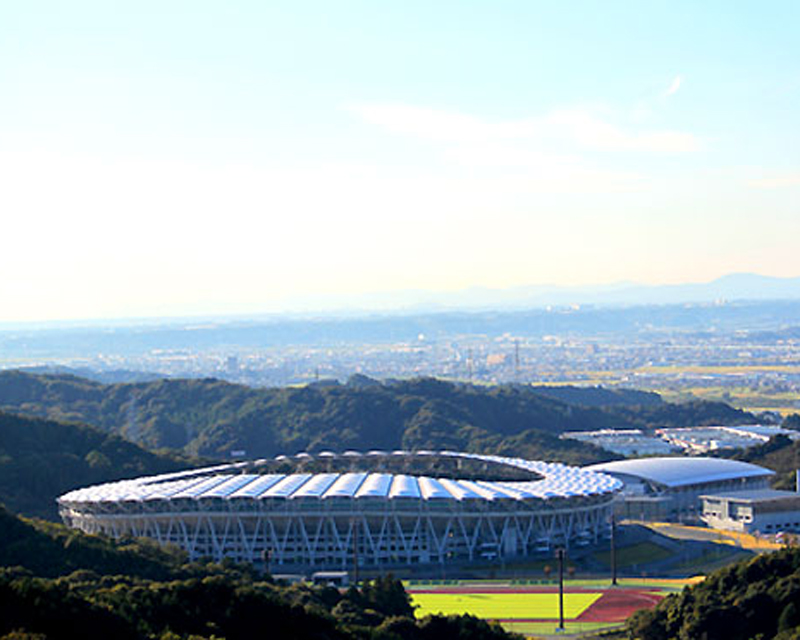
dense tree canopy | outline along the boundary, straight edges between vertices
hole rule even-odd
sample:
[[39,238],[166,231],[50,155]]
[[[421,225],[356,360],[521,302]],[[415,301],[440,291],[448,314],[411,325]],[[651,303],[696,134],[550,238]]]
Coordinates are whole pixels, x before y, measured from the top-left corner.
[[[328,449],[452,448],[488,452],[512,449],[522,456],[548,457],[565,462],[595,462],[610,457],[589,445],[557,439],[561,432],[609,427],[668,426],[752,422],[755,417],[720,403],[697,402],[677,405],[656,401],[651,394],[593,389],[550,390],[547,397],[539,390],[523,385],[475,386],[424,378],[380,384],[314,385],[297,388],[256,389],[212,379],[164,380],[142,383],[105,385],[71,376],[40,376],[16,371],[0,372],[0,408],[62,420],[79,420],[153,449],[165,447],[207,456],[226,457],[234,450],[244,450],[252,457]],[[92,462],[101,466],[105,460],[94,455]]]
[[0,412],[0,500],[14,511],[51,519],[57,518],[55,498],[73,488],[123,478],[179,470],[197,462],[185,455],[149,452],[115,434],[106,433],[91,427],[36,418],[31,418]]
[[800,620],[797,609],[800,598],[800,549],[791,548],[759,556],[749,561],[741,562],[713,573],[703,582],[685,589],[681,594],[668,597],[652,611],[640,611],[629,620],[628,627],[630,637],[642,640],[698,640],[741,640],[764,639],[788,640],[800,637]]
[[499,627],[467,616],[429,617],[416,621],[410,599],[399,581],[385,575],[343,592],[333,588],[307,585],[282,586],[254,573],[249,567],[231,564],[186,564],[182,552],[162,550],[145,541],[115,541],[65,529],[62,525],[21,520],[0,507],[0,637],[59,640],[90,637],[126,640],[225,638],[229,640],[250,640],[254,638],[292,638],[298,640],[440,640],[446,637],[467,640],[502,640],[512,637]]

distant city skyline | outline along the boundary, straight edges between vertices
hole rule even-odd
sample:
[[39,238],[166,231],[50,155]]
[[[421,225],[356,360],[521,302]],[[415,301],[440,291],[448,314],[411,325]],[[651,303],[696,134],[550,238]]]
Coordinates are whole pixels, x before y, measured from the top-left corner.
[[7,3],[0,8],[0,206],[4,224],[0,263],[0,322],[274,312],[290,308],[298,300],[326,297],[334,308],[365,294],[550,285],[568,287],[634,282],[654,285],[700,283],[741,271],[784,278],[800,276],[800,46],[796,37],[798,3],[458,2],[179,2],[124,5],[78,0],[74,2]]

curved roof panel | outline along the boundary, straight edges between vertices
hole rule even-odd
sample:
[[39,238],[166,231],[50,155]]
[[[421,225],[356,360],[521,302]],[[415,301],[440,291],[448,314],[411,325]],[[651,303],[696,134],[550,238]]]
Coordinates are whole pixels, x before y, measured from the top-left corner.
[[418,478],[419,488],[422,498],[426,500],[437,499],[460,499],[460,497],[452,493],[445,488],[439,480],[432,478],[423,476]]
[[289,497],[293,499],[298,498],[319,498],[328,491],[331,486],[336,481],[340,474],[333,473],[314,474],[310,479],[295,490]]
[[[511,481],[469,480],[384,473],[377,471],[352,471],[348,473],[303,473],[259,475],[246,472],[246,463],[237,463],[98,485],[72,491],[58,498],[61,505],[97,502],[147,501],[181,499],[287,499],[368,498],[434,500],[547,500],[551,498],[588,497],[614,493],[622,487],[621,481],[611,476],[592,472],[607,470],[601,465],[591,470],[574,468],[559,464],[488,455],[453,452],[384,452],[372,451],[365,460],[373,462],[375,458],[402,456],[442,456],[471,459],[499,464],[533,472],[542,477],[535,480]],[[735,478],[743,474],[742,467],[752,475],[772,473],[753,465],[712,459],[708,464],[727,465],[722,471],[736,466]],[[644,461],[629,461],[625,463],[645,464],[647,469],[657,465],[657,458]],[[666,471],[652,476],[654,481],[667,482]],[[304,461],[312,457],[309,453],[295,454],[294,459]],[[365,454],[348,451],[341,455],[357,459]],[[714,474],[706,468],[702,477],[719,478],[721,472]],[[336,453],[324,452],[317,457],[328,460]],[[667,459],[666,465],[674,465],[676,459]],[[621,463],[610,463],[608,471],[615,472],[613,465]],[[689,465],[701,459],[689,459]],[[626,472],[636,476],[634,468]]]
[[393,475],[382,473],[371,473],[366,478],[355,494],[356,498],[372,497],[383,498],[388,496],[393,480]]
[[248,474],[234,475],[224,482],[201,494],[197,497],[204,498],[215,497],[224,498],[250,483],[259,477],[258,475]]
[[341,474],[326,492],[323,497],[328,498],[341,497],[352,498],[356,493],[367,477],[367,473],[363,472]]
[[282,474],[270,474],[260,476],[249,484],[237,490],[228,496],[230,498],[256,498],[269,489],[279,481],[286,476]]
[[416,477],[404,475],[398,475],[393,477],[393,481],[389,493],[389,498],[420,498],[420,488]]
[[583,468],[589,471],[632,476],[671,488],[691,485],[704,484],[740,478],[766,477],[774,474],[774,472],[754,464],[733,460],[703,457],[656,457],[652,458],[629,459],[593,465]]
[[261,498],[289,498],[293,494],[313,476],[307,473],[299,473],[297,474],[291,474],[284,477],[263,493],[261,494]]

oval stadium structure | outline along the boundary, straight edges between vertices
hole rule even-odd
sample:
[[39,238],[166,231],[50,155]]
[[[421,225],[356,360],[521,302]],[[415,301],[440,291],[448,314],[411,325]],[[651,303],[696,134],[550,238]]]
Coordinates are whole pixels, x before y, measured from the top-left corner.
[[260,565],[267,561],[270,570],[345,569],[354,563],[366,567],[461,563],[523,557],[548,552],[554,545],[591,545],[607,531],[614,496],[623,484],[611,476],[558,464],[496,456],[453,452],[347,452],[338,454],[328,452],[237,463],[98,485],[69,492],[58,499],[60,513],[66,524],[92,534],[144,536],[185,549],[191,558],[231,558]]

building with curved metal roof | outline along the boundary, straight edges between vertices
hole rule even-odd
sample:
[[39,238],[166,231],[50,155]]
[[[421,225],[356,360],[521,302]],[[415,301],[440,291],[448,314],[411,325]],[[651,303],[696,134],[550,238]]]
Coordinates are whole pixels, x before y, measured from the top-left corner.
[[94,534],[145,536],[184,548],[192,558],[206,557],[268,563],[270,569],[318,568],[347,568],[354,560],[366,567],[463,562],[520,557],[547,551],[554,545],[591,544],[606,531],[614,495],[623,484],[609,475],[553,463],[455,452],[348,452],[341,454],[326,452],[231,464],[98,485],[69,492],[58,499],[60,513],[66,524]]
[[654,457],[623,460],[591,465],[584,469],[612,475],[624,483],[624,487],[619,496],[617,512],[620,516],[646,520],[699,520],[701,509],[700,495],[710,493],[758,490],[768,488],[770,479],[774,472],[754,464],[733,460],[704,457]]

